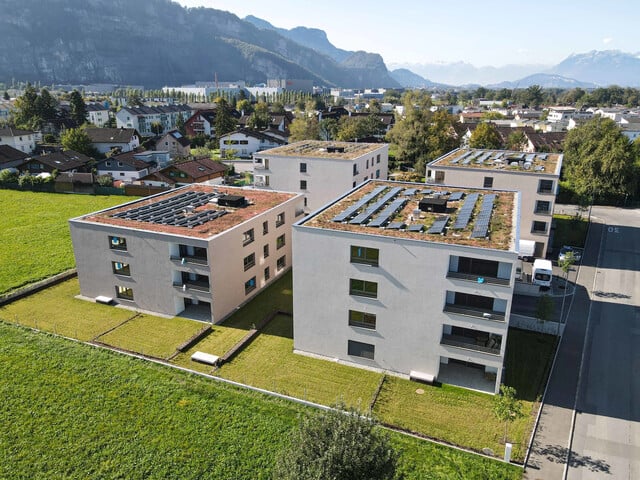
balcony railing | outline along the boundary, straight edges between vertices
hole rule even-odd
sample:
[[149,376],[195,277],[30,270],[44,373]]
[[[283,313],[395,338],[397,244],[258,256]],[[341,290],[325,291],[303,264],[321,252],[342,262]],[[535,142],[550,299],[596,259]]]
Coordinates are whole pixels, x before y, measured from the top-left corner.
[[448,271],[447,278],[452,278],[464,280],[482,284],[483,283],[498,285],[508,286],[510,283],[510,279],[501,278],[482,275],[469,273],[458,272],[452,271]]
[[192,256],[171,256],[171,260],[185,264],[208,265],[208,260],[206,257]]
[[444,312],[453,313],[461,315],[474,317],[488,320],[504,322],[506,318],[504,312],[500,312],[478,308],[447,303],[444,308]]
[[477,351],[494,355],[500,355],[500,343],[497,339],[493,338],[479,336],[475,338],[457,335],[443,334],[440,344]]
[[254,169],[259,170],[263,170],[267,169],[267,168],[264,163],[254,163],[253,165]]
[[176,288],[182,291],[187,291],[191,290],[199,292],[203,292],[207,293],[210,292],[210,287],[208,283],[202,282],[195,282],[191,281],[189,282],[174,282],[173,285]]

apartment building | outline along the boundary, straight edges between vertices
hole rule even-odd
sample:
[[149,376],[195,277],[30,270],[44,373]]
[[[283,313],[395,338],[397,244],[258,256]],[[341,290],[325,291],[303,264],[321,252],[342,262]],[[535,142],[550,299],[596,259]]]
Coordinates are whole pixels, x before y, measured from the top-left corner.
[[430,382],[437,381],[493,393],[499,392],[516,270],[520,193],[511,191],[370,180],[293,225],[294,287],[294,350],[299,353]]
[[246,188],[216,187],[200,184],[184,187],[70,220],[71,234],[82,296],[104,302],[113,302],[144,311],[167,315],[188,314],[194,310],[215,324],[220,322],[291,267],[291,225],[302,212],[302,197],[293,193],[269,192]]
[[535,241],[535,256],[541,258],[546,256],[549,246],[549,237],[554,206],[561,172],[563,155],[547,153],[527,153],[511,151],[475,149],[457,149],[437,159],[427,165],[426,180],[428,184],[442,184],[476,188],[492,188],[517,190],[521,192],[520,224],[521,228],[519,235],[521,240]]
[[388,144],[320,141],[306,140],[259,152],[254,155],[253,165],[255,186],[260,188],[303,193],[306,212],[314,211],[358,185],[370,179],[388,179]]
[[161,125],[164,132],[177,128],[178,117],[182,117],[184,122],[193,115],[194,111],[189,105],[163,105],[158,106],[124,107],[116,113],[116,124],[117,128],[132,128],[144,136],[150,136],[154,135],[153,126],[155,123]]

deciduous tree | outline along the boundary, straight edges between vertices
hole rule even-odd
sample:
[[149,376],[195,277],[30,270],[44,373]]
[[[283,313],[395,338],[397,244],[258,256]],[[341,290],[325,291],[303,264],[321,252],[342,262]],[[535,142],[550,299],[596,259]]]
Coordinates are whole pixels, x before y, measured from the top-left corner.
[[72,150],[90,156],[96,156],[96,151],[92,144],[90,139],[84,127],[80,127],[78,128],[72,128],[67,130],[61,134],[61,143],[65,149]]
[[292,122],[289,127],[290,134],[289,141],[292,142],[303,140],[320,140],[320,131],[318,121],[315,116],[307,116],[305,115],[296,117]]
[[500,394],[494,396],[493,412],[498,420],[505,422],[505,427],[504,442],[507,443],[508,424],[524,416],[523,407],[522,402],[516,399],[516,390],[512,387],[501,385],[500,388]]
[[496,149],[501,148],[502,141],[494,123],[484,122],[486,123],[480,123],[472,133],[469,143],[470,147],[484,149]]

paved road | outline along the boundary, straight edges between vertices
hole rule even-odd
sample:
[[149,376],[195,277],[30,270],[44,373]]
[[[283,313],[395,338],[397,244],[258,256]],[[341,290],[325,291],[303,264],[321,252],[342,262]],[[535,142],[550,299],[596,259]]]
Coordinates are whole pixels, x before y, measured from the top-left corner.
[[569,318],[550,380],[548,390],[525,476],[528,480],[600,478],[640,478],[640,429],[638,425],[640,406],[635,405],[640,382],[632,373],[640,371],[640,354],[634,354],[634,343],[640,339],[640,314],[636,306],[640,298],[640,212],[595,207],[591,215],[596,222],[592,226],[576,282],[577,288],[570,306]]

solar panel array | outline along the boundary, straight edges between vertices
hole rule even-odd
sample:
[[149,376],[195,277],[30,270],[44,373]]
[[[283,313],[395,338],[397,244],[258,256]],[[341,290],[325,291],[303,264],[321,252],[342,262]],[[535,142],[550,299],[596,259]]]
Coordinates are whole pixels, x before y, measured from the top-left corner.
[[408,201],[409,200],[405,198],[395,200],[389,205],[374,219],[366,226],[373,227],[381,227],[385,225],[395,214],[405,206]]
[[464,196],[464,192],[463,192],[457,191],[459,192],[453,192],[449,197],[449,201],[460,201]]
[[391,230],[399,230],[405,227],[405,226],[404,222],[393,222],[388,225],[387,225],[386,229]]
[[370,219],[381,209],[382,209],[387,202],[395,198],[404,188],[398,187],[393,187],[389,192],[385,193],[381,199],[376,201],[375,203],[349,221],[350,224],[359,225],[366,223]]
[[424,225],[422,224],[413,224],[408,226],[407,230],[411,232],[422,232],[424,228]]
[[373,190],[373,191],[366,195],[353,205],[349,207],[339,214],[335,216],[332,220],[334,222],[343,222],[348,220],[356,214],[362,207],[368,203],[386,189],[386,186],[379,186]]
[[466,228],[468,224],[472,214],[475,204],[479,196],[479,193],[471,193],[466,196],[465,201],[463,205],[460,209],[457,217],[455,222],[453,226],[454,229],[462,229]]
[[210,200],[219,195],[215,193],[195,192],[187,192],[151,204],[138,207],[117,213],[111,216],[118,218],[166,225],[181,226],[190,228],[206,223],[227,213],[223,210],[207,210],[196,213],[187,213],[194,208],[208,204]]
[[436,220],[428,230],[427,233],[430,234],[442,234],[450,218],[448,214],[437,218]]
[[406,196],[412,196],[416,194],[417,193],[417,189],[413,188],[408,188],[410,189],[405,189],[403,193],[402,194]]
[[485,194],[483,197],[479,213],[476,219],[472,233],[470,238],[483,238],[487,236],[493,208],[493,206],[496,196],[495,194]]

